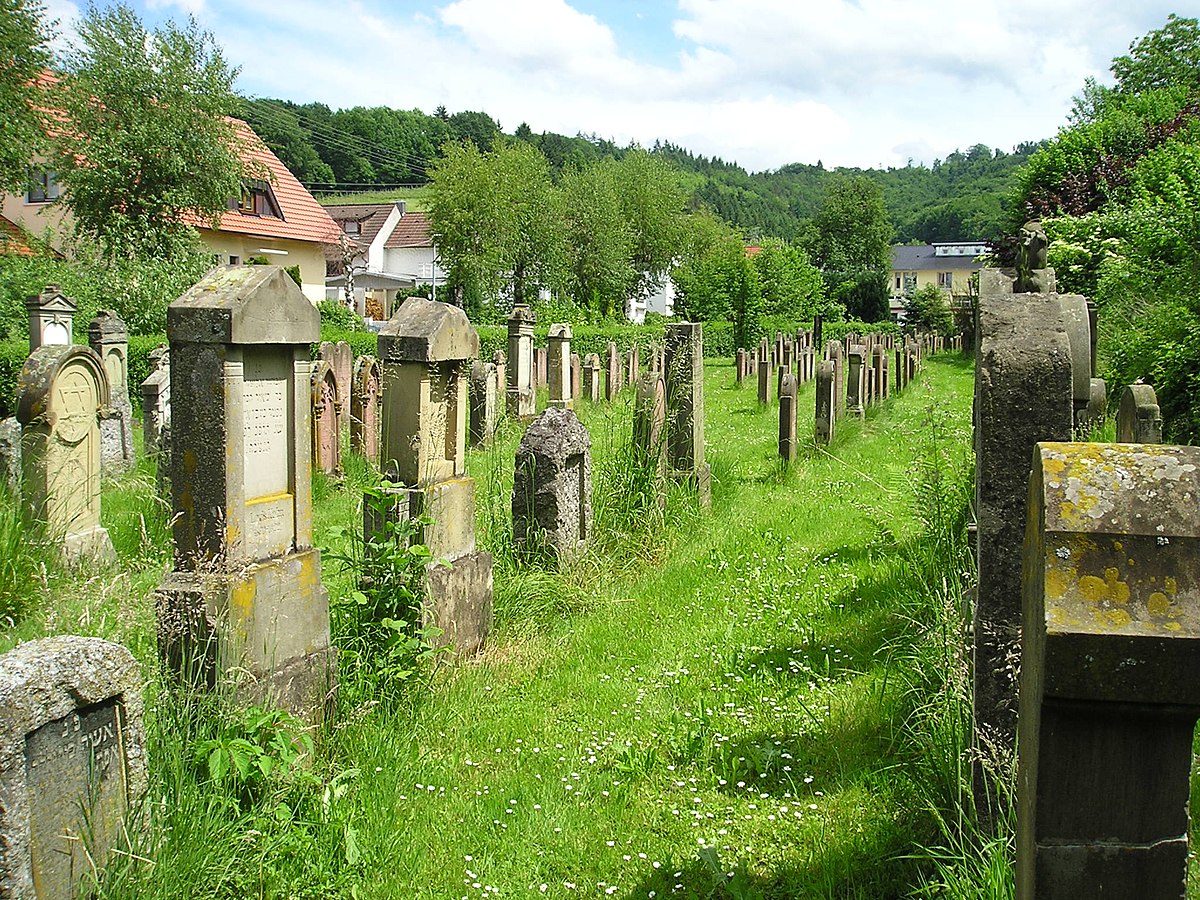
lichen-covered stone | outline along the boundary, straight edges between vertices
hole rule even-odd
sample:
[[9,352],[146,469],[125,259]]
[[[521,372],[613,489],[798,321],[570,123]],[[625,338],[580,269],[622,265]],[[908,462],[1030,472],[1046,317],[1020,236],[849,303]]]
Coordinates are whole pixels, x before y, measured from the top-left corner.
[[514,542],[520,551],[544,553],[560,561],[570,560],[582,552],[591,536],[592,526],[590,435],[571,409],[550,408],[532,422],[522,438],[516,456],[512,506]]

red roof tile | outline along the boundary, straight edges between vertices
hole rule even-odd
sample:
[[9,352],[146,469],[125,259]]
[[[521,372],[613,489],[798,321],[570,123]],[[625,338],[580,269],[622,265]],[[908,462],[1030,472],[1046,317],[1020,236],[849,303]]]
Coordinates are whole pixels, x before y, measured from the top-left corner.
[[[0,254],[16,255],[30,257],[39,255],[39,250],[34,248],[30,241],[30,235],[20,226],[0,214]],[[61,259],[61,254],[47,247],[52,255]]]
[[433,241],[429,220],[423,212],[407,212],[400,220],[384,245],[385,249],[394,249],[418,247],[433,247]]

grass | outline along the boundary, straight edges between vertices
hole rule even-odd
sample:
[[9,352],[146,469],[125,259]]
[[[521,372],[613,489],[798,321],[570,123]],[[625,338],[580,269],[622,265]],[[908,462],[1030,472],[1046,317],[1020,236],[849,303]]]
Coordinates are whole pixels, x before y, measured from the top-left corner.
[[[519,427],[506,422],[491,447],[469,453],[468,471],[476,479],[479,541],[496,555],[496,631],[478,660],[438,667],[430,686],[389,707],[367,701],[339,710],[302,778],[282,776],[248,809],[236,809],[189,764],[189,748],[210,733],[212,716],[157,683],[149,593],[167,562],[158,514],[147,516],[142,472],[107,488],[104,517],[123,560],[115,571],[53,583],[4,641],[55,631],[101,633],[132,644],[151,682],[152,786],[147,824],[98,890],[103,897],[484,897],[490,894],[565,897],[901,897],[934,887],[968,852],[957,846],[963,740],[961,596],[962,556],[938,536],[951,533],[969,436],[970,364],[945,356],[929,361],[926,376],[860,422],[845,421],[830,449],[812,447],[812,385],[800,389],[802,458],[785,470],[776,458],[776,407],[759,409],[752,383],[737,389],[729,363],[706,366],[707,445],[714,472],[714,509],[702,514],[679,487],[671,490],[665,513],[623,491],[633,394],[579,410],[593,437],[596,541],[566,571],[521,567],[509,551],[508,503]],[[367,469],[351,459],[343,482],[315,480],[316,542],[328,547],[339,527],[354,521]],[[335,605],[353,590],[353,574],[327,565],[324,575]]]

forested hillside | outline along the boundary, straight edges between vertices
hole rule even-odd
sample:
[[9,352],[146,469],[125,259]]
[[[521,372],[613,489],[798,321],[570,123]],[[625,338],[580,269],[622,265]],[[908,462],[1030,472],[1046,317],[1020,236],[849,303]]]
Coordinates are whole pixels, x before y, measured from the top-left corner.
[[[826,169],[823,165],[791,164],[776,170],[751,174],[737,164],[695,154],[673,144],[656,142],[650,150],[680,168],[695,207],[706,206],[754,241],[774,236],[791,242],[802,237],[832,174],[866,175],[880,184],[897,241],[997,239],[1011,212],[1006,205],[1014,184],[1014,173],[1039,145],[1027,144],[1008,152],[980,144],[936,162],[930,167],[914,165],[884,170]],[[384,107],[333,110],[320,103],[299,104],[264,98],[247,99],[243,115],[300,180],[318,190],[384,188],[427,182],[429,167],[448,142],[470,141],[485,151],[502,132],[500,124],[483,111],[448,112],[441,107],[432,114]],[[555,176],[607,156],[618,160],[630,149],[593,135],[536,134],[522,122],[511,135],[540,149]]]

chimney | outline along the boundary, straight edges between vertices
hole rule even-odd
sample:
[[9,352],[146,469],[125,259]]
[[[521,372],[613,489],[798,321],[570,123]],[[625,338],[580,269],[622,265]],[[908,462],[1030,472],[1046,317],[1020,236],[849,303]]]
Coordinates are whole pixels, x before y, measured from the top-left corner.
[[395,200],[395,205],[402,218],[406,213],[406,200]]

